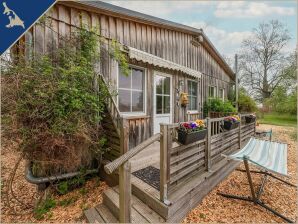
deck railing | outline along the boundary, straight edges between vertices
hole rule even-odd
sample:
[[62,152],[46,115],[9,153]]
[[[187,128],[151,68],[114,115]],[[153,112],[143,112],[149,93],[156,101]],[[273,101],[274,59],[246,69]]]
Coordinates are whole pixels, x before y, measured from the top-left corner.
[[217,128],[221,124],[225,118],[206,119],[207,127],[207,135],[204,139],[188,145],[182,145],[177,143],[177,129],[180,124],[160,124],[160,133],[153,136],[144,141],[135,147],[129,150],[129,121],[123,118],[121,122],[123,126],[120,130],[120,140],[121,156],[105,166],[105,170],[109,175],[119,168],[119,207],[120,205],[119,221],[127,223],[131,221],[131,169],[129,159],[131,158],[156,141],[160,141],[160,201],[166,204],[170,204],[168,196],[177,190],[193,176],[200,173],[211,172],[214,165],[215,165],[223,159],[222,154],[227,154],[241,148],[243,142],[255,134],[255,122],[249,124],[245,124],[244,115],[240,115],[241,120],[239,127],[229,131]]
[[238,127],[228,131],[223,129],[224,117],[212,119],[208,117],[205,121],[207,125],[207,134],[206,138],[197,142],[187,145],[177,145],[176,132],[179,124],[161,124],[160,131],[161,129],[160,154],[160,200],[165,203],[169,203],[168,199],[168,195],[174,192],[183,186],[188,179],[197,174],[207,172],[212,172],[213,167],[223,159],[222,154],[228,154],[240,148],[245,141],[255,133],[255,122],[249,124],[245,124],[245,115],[238,115],[241,117],[241,121]]

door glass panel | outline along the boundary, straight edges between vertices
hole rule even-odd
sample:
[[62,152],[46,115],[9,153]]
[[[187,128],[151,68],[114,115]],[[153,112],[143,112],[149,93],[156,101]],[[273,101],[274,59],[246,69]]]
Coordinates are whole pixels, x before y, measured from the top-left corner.
[[131,98],[131,91],[129,90],[119,90],[119,110],[122,112],[130,112]]
[[163,109],[163,105],[162,100],[163,102],[162,96],[158,95],[156,95],[156,114],[162,114],[163,112],[162,107]]
[[170,78],[168,77],[164,77],[164,94],[170,95]]
[[170,96],[164,96],[163,99],[164,99],[163,102],[163,113],[165,114],[169,114],[170,112]]
[[143,93],[140,91],[132,91],[132,111],[135,112],[142,112],[143,110]]
[[197,98],[195,97],[191,97],[191,108],[189,109],[193,110],[197,110]]
[[160,76],[156,76],[156,94],[162,94],[163,90],[162,91],[163,87],[163,77]]
[[143,71],[138,69],[132,69],[132,89],[143,90]]

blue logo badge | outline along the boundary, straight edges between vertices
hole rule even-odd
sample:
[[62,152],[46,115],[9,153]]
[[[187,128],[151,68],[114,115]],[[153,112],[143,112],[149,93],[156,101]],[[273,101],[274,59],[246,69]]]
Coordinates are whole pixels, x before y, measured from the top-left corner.
[[56,0],[0,0],[0,31],[1,35],[0,48],[0,56],[25,33],[39,18],[41,16],[54,4]]

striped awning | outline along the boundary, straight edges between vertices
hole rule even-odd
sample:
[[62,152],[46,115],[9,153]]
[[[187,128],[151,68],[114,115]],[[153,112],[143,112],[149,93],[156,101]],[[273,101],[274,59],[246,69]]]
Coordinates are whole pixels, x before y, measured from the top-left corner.
[[243,160],[247,156],[248,161],[262,168],[275,173],[287,176],[287,144],[269,141],[257,139],[255,138],[251,138],[245,147],[237,153],[227,156],[228,158],[236,160]]
[[173,62],[156,56],[140,50],[127,46],[126,47],[128,50],[129,54],[129,58],[144,62],[158,67],[165,68],[173,70],[180,71],[189,75],[196,78],[201,78],[201,75],[202,73],[198,71],[192,69]]

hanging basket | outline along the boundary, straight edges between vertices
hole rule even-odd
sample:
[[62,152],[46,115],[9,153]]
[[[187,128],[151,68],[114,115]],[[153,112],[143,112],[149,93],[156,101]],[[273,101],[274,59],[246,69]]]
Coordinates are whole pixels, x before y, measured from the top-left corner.
[[207,129],[200,130],[195,132],[190,132],[190,133],[183,131],[185,130],[178,129],[178,141],[182,144],[187,145],[197,141],[199,141],[205,138],[207,133]]

